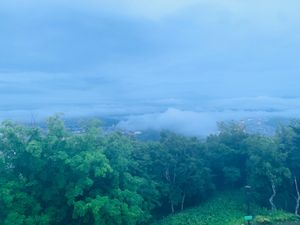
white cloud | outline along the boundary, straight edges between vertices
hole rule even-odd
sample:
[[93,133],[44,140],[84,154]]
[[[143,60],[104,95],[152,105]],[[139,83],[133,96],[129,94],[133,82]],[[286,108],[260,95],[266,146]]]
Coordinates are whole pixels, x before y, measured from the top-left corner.
[[181,134],[190,135],[203,135],[214,132],[216,129],[216,120],[212,113],[201,113],[190,111],[183,111],[171,108],[166,111],[162,113],[155,113],[136,116],[130,116],[127,120],[119,122],[118,127],[122,129],[136,130],[140,130],[153,129],[158,131],[164,129],[175,131]]
[[[257,120],[261,119],[282,118],[300,118],[300,99],[298,98],[289,99],[283,98],[275,98],[264,96],[251,98],[223,99],[214,100],[201,111],[189,110],[183,110],[172,108],[170,108],[164,112],[144,114],[135,116],[130,116],[125,120],[121,121],[118,125],[119,128],[133,130],[144,130],[151,129],[159,131],[163,129],[171,130],[184,135],[195,136],[204,136],[213,133],[217,131],[217,122],[233,120],[236,121],[252,119]],[[197,106],[192,107],[197,109]]]
[[[285,1],[273,0],[258,1],[224,0],[92,0],[81,1],[51,0],[12,0],[0,2],[0,12],[6,11],[2,20],[7,27],[7,42],[5,38],[1,47],[7,47],[3,54],[8,57],[1,63],[4,68],[11,58],[13,70],[22,71],[22,64],[31,64],[31,68],[44,68],[44,73],[0,73],[0,117],[5,118],[19,117],[25,119],[30,111],[44,116],[62,111],[71,116],[120,114],[135,115],[122,122],[119,126],[144,128],[151,127],[157,129],[164,128],[177,130],[190,134],[198,134],[214,130],[217,120],[253,115],[295,116],[299,115],[300,99],[290,99],[271,97],[240,97],[244,96],[299,96],[299,67],[297,63],[299,52],[298,35],[295,31],[299,24],[298,1],[289,0]],[[50,50],[39,47],[37,38],[44,39],[34,21],[40,21],[42,27],[62,30],[66,30],[67,35],[46,43]],[[52,63],[47,60],[26,62],[28,53],[35,53],[36,49],[45,54],[46,58],[53,56],[58,58],[58,63]],[[78,45],[88,52],[98,46],[96,55],[80,54],[81,57],[72,58]],[[17,41],[32,44],[24,51],[18,47],[15,53],[7,43]],[[115,43],[105,49],[106,41],[101,48],[101,35]],[[68,64],[81,74],[73,74],[62,66]],[[59,71],[66,71],[66,74],[56,74],[49,72],[50,68]],[[21,21],[31,15],[35,18],[22,25]],[[106,61],[107,53],[120,56]],[[291,32],[271,32],[269,30],[284,30],[289,28]],[[89,71],[76,69],[82,63]],[[18,33],[9,33],[18,28],[25,27]],[[154,25],[143,20],[163,22]],[[123,17],[133,17],[123,24]],[[88,36],[96,37],[91,45]],[[29,34],[26,29],[37,31]],[[39,67],[41,62],[49,66]],[[106,15],[98,20],[97,15]],[[65,21],[73,22],[60,26]],[[11,18],[17,20],[11,24]],[[94,61],[90,67],[89,60]],[[85,21],[87,15],[92,16]],[[107,16],[108,21],[102,21]],[[77,22],[83,20],[83,25]],[[49,19],[44,22],[43,17]],[[147,54],[148,48],[152,50]]]

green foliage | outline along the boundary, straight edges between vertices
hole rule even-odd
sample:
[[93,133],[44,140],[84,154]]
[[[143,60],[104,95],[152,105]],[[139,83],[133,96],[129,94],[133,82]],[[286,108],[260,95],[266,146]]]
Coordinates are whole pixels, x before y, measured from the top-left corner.
[[241,178],[241,174],[239,169],[234,167],[224,167],[223,170],[224,176],[224,180],[225,178],[226,182],[233,185],[237,183]]
[[[244,207],[240,207],[244,204],[244,199],[240,196],[244,196],[239,192],[228,192],[219,195],[201,205],[202,206],[194,208],[175,215],[169,216],[157,222],[153,223],[153,225],[221,225],[240,225],[244,223],[245,210]],[[296,221],[299,219],[292,214],[287,213],[282,211],[277,211],[276,213],[272,213],[268,210],[261,208],[256,205],[252,205],[252,211],[256,215],[254,221],[256,225],[270,225],[275,224],[279,222],[287,222]]]
[[[299,173],[300,164],[299,157],[300,130],[297,124],[280,130],[275,137],[248,134],[242,124],[228,123],[220,123],[220,132],[202,140],[185,137],[166,131],[162,132],[159,141],[142,142],[116,132],[110,133],[102,132],[99,121],[91,120],[85,122],[78,133],[70,133],[59,115],[47,119],[47,130],[24,126],[8,121],[3,122],[0,127],[0,225],[34,225],[79,225],[142,225],[151,223],[158,217],[181,211],[192,206],[203,204],[199,208],[191,209],[163,220],[156,224],[166,224],[233,225],[242,223],[244,207],[243,194],[232,193],[215,197],[212,201],[206,201],[217,192],[239,189],[249,183],[252,187],[253,203],[268,207],[268,201],[272,191],[272,187],[276,187],[275,202],[278,208],[294,211],[295,188],[291,179],[292,177],[300,180]],[[291,215],[278,211],[269,216],[269,212],[260,210],[256,220],[261,223],[286,221],[294,219]]]
[[219,126],[220,131],[218,135],[211,135],[207,138],[206,143],[206,149],[211,170],[214,178],[214,182],[217,188],[221,189],[230,188],[238,188],[245,185],[247,176],[247,169],[246,165],[248,160],[248,156],[246,140],[251,136],[245,132],[245,128],[242,124],[228,123],[220,123]]
[[285,222],[299,221],[299,218],[293,214],[292,214],[279,210],[275,212],[271,212],[262,209],[260,213],[262,214],[255,217],[255,223],[258,225],[266,225],[279,224]]
[[237,193],[229,193],[225,195],[220,195],[205,203],[202,206],[185,211],[176,215],[167,217],[160,221],[153,224],[154,225],[221,225],[219,224],[226,225],[238,225],[242,224],[244,214],[241,207],[242,201]]
[[255,219],[255,223],[258,225],[270,225],[272,224],[271,219],[265,216],[257,216]]
[[150,218],[150,210],[155,206],[149,201],[149,196],[143,196],[142,188],[146,186],[155,192],[155,187],[142,176],[138,176],[133,173],[131,167],[131,161],[133,146],[132,140],[118,134],[109,135],[104,137],[96,122],[90,122],[84,126],[84,132],[77,134],[68,133],[59,115],[48,119],[48,129],[46,134],[35,128],[26,128],[10,122],[4,122],[0,128],[1,166],[2,175],[0,179],[0,207],[1,225],[16,224],[46,224],[124,224],[128,225],[139,224]]

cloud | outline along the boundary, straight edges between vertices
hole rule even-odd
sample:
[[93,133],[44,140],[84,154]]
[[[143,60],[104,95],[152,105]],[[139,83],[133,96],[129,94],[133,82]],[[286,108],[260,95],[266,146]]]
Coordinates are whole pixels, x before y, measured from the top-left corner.
[[[300,33],[297,28],[300,17],[296,9],[299,4],[294,1],[280,1],[196,0],[156,0],[152,1],[140,0],[121,0],[109,1],[105,0],[69,1],[64,0],[44,1],[30,0],[26,1],[18,0],[0,2],[0,10],[4,10],[0,17],[0,27],[2,31],[0,46],[3,56],[0,60],[0,69],[12,71],[29,72],[86,73],[86,71],[97,73],[104,67],[108,65],[123,64],[122,70],[126,71],[128,63],[132,68],[144,63],[146,68],[155,68],[155,72],[162,72],[173,70],[185,73],[203,73],[209,70],[219,69],[227,72],[259,70],[295,69],[299,52],[299,39]],[[146,69],[137,72],[142,76]]]
[[129,117],[127,120],[120,122],[117,126],[118,128],[130,130],[144,130],[151,129],[159,131],[163,129],[167,129],[173,131],[186,135],[195,135],[200,136],[209,133],[215,132],[216,128],[216,121],[213,115],[209,113],[199,113],[191,111],[183,111],[171,108],[166,111],[162,113],[155,113]]
[[[285,1],[273,0],[260,1],[220,0],[153,0],[77,1],[55,0],[51,1],[23,0],[0,1],[0,26],[1,30],[0,45],[1,52],[0,63],[0,118],[28,118],[33,113],[42,118],[60,111],[72,116],[96,115],[129,117],[119,124],[125,127],[134,128],[135,122],[137,127],[170,128],[190,134],[214,130],[216,120],[266,115],[271,116],[283,115],[296,116],[299,108],[299,41],[300,33],[298,27],[300,17],[297,10],[300,3],[290,0]],[[155,125],[150,121],[158,121]]]
[[206,110],[200,111],[182,110],[174,108],[170,108],[163,112],[157,113],[153,113],[131,116],[117,124],[117,128],[135,131],[138,130],[147,130],[149,129],[159,131],[165,129],[173,131],[184,135],[193,136],[205,136],[217,132],[217,123],[224,121],[245,121],[278,118],[300,118],[300,99],[298,98],[289,99],[283,98],[275,98],[263,96],[262,97],[250,98],[226,99],[221,99],[214,101],[211,105],[206,107]]
[[154,114],[165,111],[170,108],[202,113],[214,115],[215,112],[236,111],[243,111],[255,114],[257,111],[266,112],[277,112],[283,114],[291,110],[300,108],[300,100],[297,94],[298,83],[294,82],[293,75],[279,77],[265,76],[260,82],[256,82],[259,74],[251,76],[241,77],[237,74],[223,76],[210,74],[197,76],[193,74],[184,75],[170,73],[163,76],[155,72],[151,75],[140,75],[129,67],[125,71],[129,74],[123,77],[123,72],[116,69],[112,76],[103,75],[81,74],[46,73],[0,73],[0,103],[2,118],[8,117],[12,118],[17,116],[21,118],[24,111],[28,110],[28,114],[34,113],[44,117],[57,112],[64,112],[68,115],[73,116],[95,115],[104,116],[122,116]]
[[[217,128],[217,122],[231,120],[241,120],[249,118],[262,118],[283,117],[287,118],[300,117],[300,98],[296,96],[288,96],[284,97],[268,95],[254,96],[261,90],[272,93],[283,86],[286,91],[280,90],[280,94],[290,94],[293,89],[297,90],[298,84],[291,78],[287,83],[268,76],[262,82],[257,83],[256,77],[247,76],[246,78],[240,78],[235,75],[228,75],[224,78],[220,76],[201,76],[187,75],[183,77],[171,75],[160,77],[159,75],[140,77],[134,73],[125,77],[117,73],[110,77],[99,75],[40,73],[1,73],[0,78],[0,108],[0,119],[12,119],[24,121],[41,120],[58,112],[62,112],[68,117],[82,117],[89,116],[112,117],[120,119],[119,128],[133,130],[141,130],[152,129],[156,130],[167,129],[189,136],[201,136],[216,132]],[[234,80],[239,87],[232,92],[235,87],[231,82]],[[223,80],[228,78],[228,84]],[[253,81],[253,87],[247,90],[252,84]],[[274,83],[268,82],[272,79]]]
[[262,96],[259,96],[255,97],[243,97],[228,99],[216,99],[211,102],[210,105],[215,107],[219,109],[225,109],[239,111],[262,111],[269,112],[280,113],[284,114],[286,111],[299,110],[300,112],[300,99],[299,97],[289,98],[278,97]]

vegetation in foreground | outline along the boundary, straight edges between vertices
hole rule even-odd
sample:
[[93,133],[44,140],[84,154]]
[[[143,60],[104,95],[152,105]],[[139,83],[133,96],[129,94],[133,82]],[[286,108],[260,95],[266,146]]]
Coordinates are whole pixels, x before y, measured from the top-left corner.
[[[300,195],[298,185],[300,177],[300,125],[296,122],[286,127],[280,127],[274,137],[247,133],[243,124],[230,123],[220,124],[220,132],[203,139],[184,137],[166,131],[162,132],[159,141],[143,142],[117,132],[104,134],[96,121],[89,121],[84,123],[80,132],[72,133],[65,126],[60,117],[56,116],[48,119],[47,129],[24,126],[8,121],[3,122],[0,127],[0,225],[140,225],[149,224],[163,216],[176,213],[195,206],[202,205],[208,200],[227,190],[238,190],[247,185],[252,185],[251,198],[256,205],[269,208],[273,213],[283,210],[299,215]],[[218,224],[217,218],[231,223],[241,222],[243,203],[230,202],[225,196],[223,201],[204,205],[202,216],[197,223],[211,225]],[[170,220],[180,220],[190,213],[191,224],[198,213],[197,209],[170,218]],[[265,224],[275,219],[264,215],[256,218]],[[218,212],[220,217],[213,216]]]
[[[245,223],[244,218],[246,209],[243,207],[244,203],[244,198],[241,199],[242,193],[238,192],[227,192],[227,193],[219,195],[201,205],[201,206],[186,210],[178,214],[169,216],[163,219],[152,224],[153,225],[240,225]],[[300,222],[297,216],[293,214],[289,213],[279,210],[275,212],[262,208],[254,204],[251,204],[252,215],[254,215],[254,221],[255,225],[259,225],[286,224],[287,222],[292,224],[299,224]]]

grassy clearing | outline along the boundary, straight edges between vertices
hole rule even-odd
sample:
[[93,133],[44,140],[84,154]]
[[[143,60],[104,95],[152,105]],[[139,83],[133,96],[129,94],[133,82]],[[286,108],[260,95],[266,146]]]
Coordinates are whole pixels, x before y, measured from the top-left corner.
[[[175,215],[169,216],[151,225],[240,225],[244,223],[243,219],[245,215],[244,201],[240,193],[227,193],[218,196],[207,202],[198,207],[184,211]],[[284,225],[283,221],[284,222],[298,220],[294,215],[281,211],[272,214],[268,210],[257,207],[252,207],[255,215],[256,215],[255,224],[260,225],[266,225],[277,224]],[[297,223],[300,225],[300,222]]]

